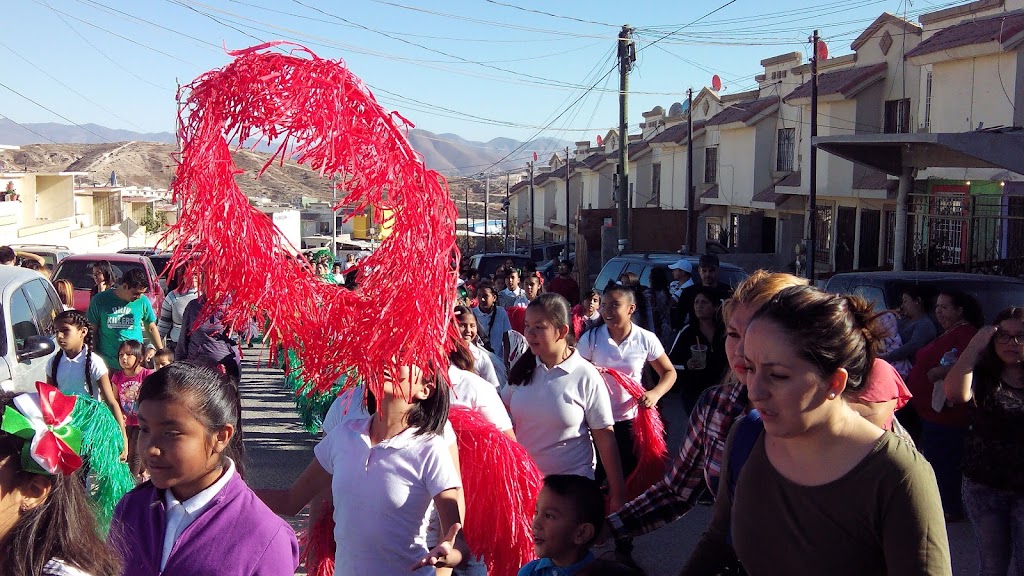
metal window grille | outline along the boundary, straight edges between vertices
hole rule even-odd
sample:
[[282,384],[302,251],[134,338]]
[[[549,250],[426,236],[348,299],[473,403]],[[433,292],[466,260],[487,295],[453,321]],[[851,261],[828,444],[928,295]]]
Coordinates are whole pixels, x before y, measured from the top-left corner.
[[741,214],[730,214],[730,224],[729,247],[732,248],[737,248],[739,245],[740,215]]
[[910,99],[908,99],[889,100],[885,102],[884,121],[884,133],[910,133]]
[[717,221],[707,221],[707,239],[711,241],[722,242],[722,237],[723,231],[721,223]]
[[656,206],[660,206],[661,169],[661,163],[655,163],[652,165],[651,204]]
[[705,149],[704,183],[716,183],[717,179],[718,147],[709,147]]
[[924,121],[924,130],[929,133],[931,126],[930,126],[932,91],[932,72],[928,71],[926,78],[925,100]]
[[783,172],[789,172],[793,171],[795,146],[795,128],[784,128],[778,130],[776,171]]
[[832,240],[833,210],[831,206],[816,206],[815,244],[815,259],[819,262],[830,262]]

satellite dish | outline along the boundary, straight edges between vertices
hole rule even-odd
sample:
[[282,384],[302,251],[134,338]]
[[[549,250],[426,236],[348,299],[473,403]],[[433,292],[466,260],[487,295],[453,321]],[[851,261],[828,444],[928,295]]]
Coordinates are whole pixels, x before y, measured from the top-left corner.
[[721,91],[722,87],[722,82],[720,77],[717,74],[712,76],[712,87],[716,92]]
[[829,53],[827,45],[823,40],[818,40],[817,48],[816,53],[816,59],[819,61],[828,59]]

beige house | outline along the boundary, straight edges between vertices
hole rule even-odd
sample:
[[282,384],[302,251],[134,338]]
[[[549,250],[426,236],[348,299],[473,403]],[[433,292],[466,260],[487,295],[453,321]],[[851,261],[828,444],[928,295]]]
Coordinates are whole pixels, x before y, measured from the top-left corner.
[[95,230],[81,225],[76,217],[75,190],[75,178],[88,175],[80,172],[60,172],[50,173],[28,172],[0,172],[0,193],[5,201],[0,202],[0,244],[51,244],[66,245],[77,251],[75,245],[95,245]]

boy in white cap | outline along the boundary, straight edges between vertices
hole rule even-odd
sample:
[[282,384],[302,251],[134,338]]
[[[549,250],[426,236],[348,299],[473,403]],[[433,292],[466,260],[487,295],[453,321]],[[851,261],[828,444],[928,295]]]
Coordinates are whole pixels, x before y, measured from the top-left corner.
[[672,273],[674,278],[670,285],[669,290],[674,302],[678,302],[680,295],[684,289],[693,285],[692,274],[692,267],[690,263],[687,259],[683,258],[668,266]]

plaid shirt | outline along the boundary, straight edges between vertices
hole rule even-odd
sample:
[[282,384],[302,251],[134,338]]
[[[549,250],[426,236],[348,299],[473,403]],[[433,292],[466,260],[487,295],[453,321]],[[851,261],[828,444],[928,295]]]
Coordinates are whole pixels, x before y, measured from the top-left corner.
[[705,482],[716,493],[727,437],[734,422],[743,417],[750,409],[745,386],[737,382],[711,387],[702,394],[690,416],[689,426],[679,452],[663,479],[618,511],[608,517],[614,536],[620,538],[648,533],[681,517],[693,507]]

